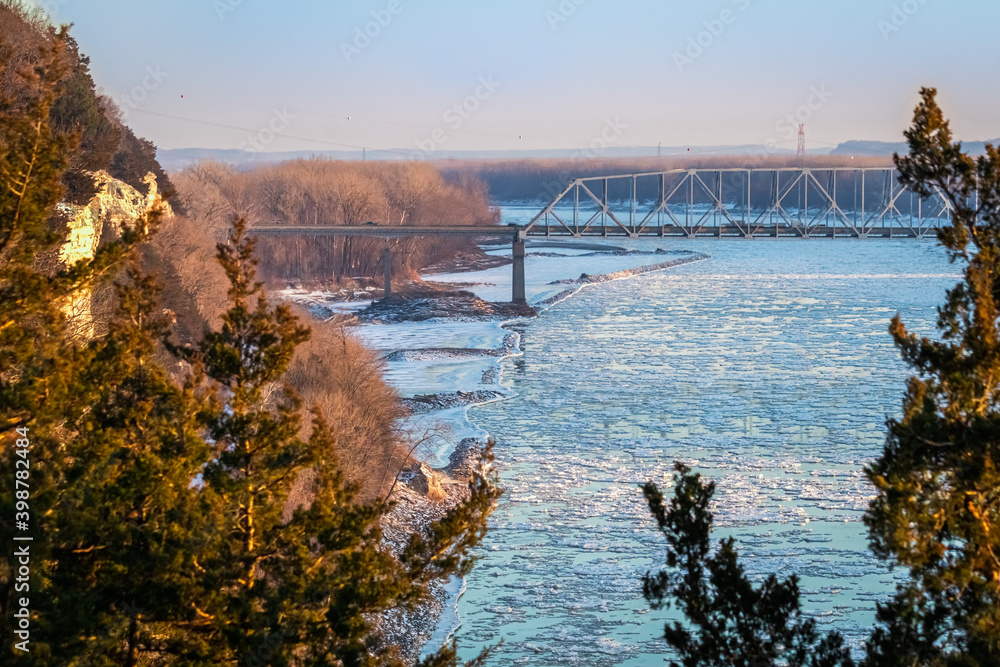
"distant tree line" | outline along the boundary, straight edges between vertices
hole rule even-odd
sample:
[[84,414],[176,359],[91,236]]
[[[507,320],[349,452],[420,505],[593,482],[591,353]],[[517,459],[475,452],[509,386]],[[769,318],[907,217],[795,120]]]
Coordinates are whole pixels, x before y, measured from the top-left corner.
[[[251,170],[238,170],[217,163],[204,162],[176,175],[180,198],[189,217],[219,228],[219,221],[236,214],[254,224],[325,225],[360,225],[370,222],[383,226],[497,224],[497,212],[490,207],[486,187],[470,178],[448,183],[434,167],[423,163],[357,163],[314,159],[293,161]],[[338,238],[304,236],[297,238],[263,238],[257,247],[264,275],[274,278],[334,280],[381,276],[381,255],[388,242],[392,244],[401,275],[414,275],[417,270],[469,247],[468,242],[451,240]]]
[[[442,164],[442,173],[449,179],[475,179],[485,184],[494,202],[528,202],[544,204],[554,200],[574,179],[582,178],[664,171],[674,169],[755,169],[808,167],[817,170],[833,168],[876,167],[883,168],[893,166],[888,158],[819,156],[803,158],[780,156],[694,156],[696,157],[587,159],[565,160],[557,159],[476,161]],[[871,176],[862,184],[861,178],[842,173],[837,179],[836,201],[844,211],[860,208],[860,193],[863,186],[869,212],[886,197],[889,183]],[[747,194],[745,177],[741,174],[723,174],[721,199],[728,204],[745,205]],[[762,174],[751,177],[749,194],[753,209],[761,208],[775,198],[775,182]],[[657,202],[661,192],[659,178],[645,177],[637,180],[636,195],[642,202]],[[614,202],[631,200],[632,186],[629,178],[609,182],[607,199]],[[792,189],[784,201],[785,207],[794,208],[805,204],[797,189]],[[832,197],[834,184],[828,174],[818,173],[817,178]],[[702,175],[706,186],[718,193],[718,180],[714,174]],[[697,187],[693,201],[698,204],[708,204],[713,200]],[[599,199],[604,197],[603,182],[588,185]],[[667,177],[665,184],[667,194],[683,175]],[[779,184],[783,193],[796,176],[783,175]],[[819,202],[818,192],[812,184],[809,196],[812,202]],[[686,189],[676,194],[672,201],[683,202],[687,196]],[[910,204],[905,198],[900,204],[905,210]]]

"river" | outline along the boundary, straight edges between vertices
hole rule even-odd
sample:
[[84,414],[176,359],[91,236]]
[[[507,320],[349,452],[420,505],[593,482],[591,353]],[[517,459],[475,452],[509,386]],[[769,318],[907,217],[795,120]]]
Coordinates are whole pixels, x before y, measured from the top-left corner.
[[[735,535],[747,571],[754,575],[799,573],[805,608],[823,629],[838,628],[858,647],[874,618],[875,602],[893,590],[893,574],[869,554],[862,517],[871,493],[861,468],[882,450],[886,416],[898,414],[907,373],[886,331],[890,318],[898,311],[912,331],[933,336],[936,306],[959,277],[934,240],[683,240],[612,241],[632,249],[692,250],[710,255],[709,259],[647,275],[588,287],[530,321],[515,323],[523,354],[503,360],[500,383],[511,399],[434,416],[445,425],[430,456],[440,462],[459,438],[488,433],[495,437],[500,482],[506,490],[456,608],[460,654],[466,658],[503,639],[490,665],[644,665],[660,663],[668,652],[661,638],[665,612],[651,612],[641,594],[641,574],[663,564],[664,545],[649,516],[638,485],[650,479],[668,487],[674,461],[679,459],[716,482],[717,537]],[[422,347],[497,347],[505,332],[493,323],[431,323],[365,328],[364,337],[381,350]],[[389,365],[388,377],[405,394],[474,389],[482,383],[484,361],[433,360]],[[529,300],[538,301],[560,290],[550,280],[659,262],[649,256],[591,257],[567,249],[565,257],[528,257]],[[509,266],[495,270],[435,278],[486,283],[474,289],[486,298],[509,298]]]

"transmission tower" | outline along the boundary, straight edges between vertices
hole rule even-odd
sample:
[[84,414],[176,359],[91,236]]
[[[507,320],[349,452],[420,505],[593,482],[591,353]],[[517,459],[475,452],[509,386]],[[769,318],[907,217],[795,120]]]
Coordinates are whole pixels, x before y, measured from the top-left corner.
[[804,123],[799,123],[798,139],[797,156],[805,156],[805,140]]

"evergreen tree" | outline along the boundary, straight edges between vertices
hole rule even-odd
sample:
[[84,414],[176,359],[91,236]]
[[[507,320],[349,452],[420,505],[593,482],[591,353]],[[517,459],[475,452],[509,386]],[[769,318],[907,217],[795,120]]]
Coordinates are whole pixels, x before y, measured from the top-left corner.
[[66,165],[66,157],[73,143],[69,138],[53,135],[48,120],[57,85],[66,74],[63,58],[65,33],[61,33],[43,53],[43,64],[32,72],[23,72],[22,76],[31,79],[40,93],[19,110],[12,99],[0,102],[0,219],[0,374],[4,381],[1,394],[5,420],[0,424],[0,432],[6,433],[27,423],[30,414],[39,412],[31,396],[41,394],[36,385],[48,374],[44,364],[57,362],[52,348],[61,344],[65,318],[58,305],[73,290],[65,273],[52,274],[38,270],[35,262],[43,252],[50,251],[65,237],[51,225],[50,215],[63,192],[58,180]]
[[[153,221],[124,230],[121,241],[102,245],[93,258],[62,268],[56,256],[68,230],[55,207],[64,192],[59,180],[67,168],[68,156],[80,145],[78,136],[53,133],[49,118],[60,83],[67,75],[66,54],[68,36],[64,28],[44,43],[38,67],[20,74],[31,81],[27,88],[38,93],[28,100],[0,100],[0,410],[0,434],[9,434],[32,419],[37,424],[59,422],[65,418],[65,408],[77,398],[66,392],[66,375],[81,366],[74,357],[79,344],[66,330],[66,308],[77,295],[88,293],[96,283],[111,278],[122,266],[125,256],[145,238]],[[8,64],[0,60],[0,69]]]
[[70,36],[67,41],[67,60],[71,64],[66,77],[62,80],[50,114],[50,120],[55,131],[66,133],[77,132],[80,139],[79,149],[72,153],[69,165],[63,175],[62,181],[65,186],[64,200],[75,204],[86,205],[97,191],[91,173],[108,168],[116,154],[124,133],[102,110],[89,69],[89,58],[81,54],[75,40]]
[[[98,646],[139,589],[155,589],[154,580],[138,573],[153,573],[154,558],[138,544],[150,536],[152,523],[141,528],[158,502],[143,495],[155,493],[165,476],[154,477],[174,461],[157,468],[150,453],[157,428],[186,428],[172,417],[157,421],[153,413],[174,411],[170,396],[181,396],[150,359],[163,325],[155,319],[155,296],[147,279],[132,273],[131,285],[119,289],[121,311],[108,336],[98,341],[82,341],[67,330],[66,305],[116,273],[156,224],[157,212],[124,231],[121,242],[103,245],[94,258],[61,268],[55,258],[66,234],[55,213],[68,154],[78,147],[77,137],[54,134],[49,124],[50,110],[66,71],[66,30],[48,36],[36,70],[24,73],[37,96],[17,104],[5,99],[0,124],[0,396],[0,434],[5,442],[0,457],[5,473],[0,479],[0,538],[9,545],[14,535],[30,536],[31,589],[18,591],[12,562],[5,559],[0,574],[3,620],[0,625],[6,656],[15,646],[12,622],[15,601],[26,596],[30,602],[31,654],[15,653],[10,660],[35,665],[66,664],[97,657],[93,664],[105,664],[107,646]],[[15,488],[15,439],[25,435],[30,443],[21,488]],[[154,573],[165,578],[177,572],[165,569]],[[122,642],[115,642],[111,654],[119,652]]]
[[[204,559],[198,564],[203,586],[193,600],[194,615],[184,627],[190,634],[178,649],[182,664],[269,664],[370,666],[402,664],[384,644],[373,622],[383,610],[419,603],[429,581],[467,572],[472,563],[467,552],[483,537],[487,518],[499,494],[492,480],[478,474],[470,484],[471,498],[453,509],[424,536],[414,536],[399,559],[383,548],[379,519],[390,507],[383,502],[358,503],[358,488],[344,483],[328,426],[319,412],[313,414],[312,436],[301,440],[300,403],[292,390],[280,384],[296,346],[309,335],[286,306],[271,306],[257,277],[253,238],[248,238],[243,220],[236,221],[228,243],[218,245],[218,258],[229,279],[231,308],[224,314],[221,330],[208,333],[199,348],[181,351],[187,358],[204,366],[206,375],[217,384],[215,403],[203,416],[215,449],[203,477],[214,508]],[[305,475],[312,501],[291,510],[287,506],[293,485]],[[456,664],[452,647],[444,649],[431,664]]]
[[854,664],[841,636],[835,632],[823,637],[817,632],[814,621],[802,617],[797,576],[782,581],[772,574],[755,588],[739,562],[734,539],[727,538],[713,551],[711,537],[714,520],[709,505],[715,490],[714,482],[705,483],[686,466],[676,463],[674,495],[668,504],[654,482],[647,483],[643,489],[651,511],[667,542],[667,570],[645,575],[643,581],[644,596],[654,609],[675,608],[685,615],[687,624],[677,621],[665,625],[664,638],[679,655],[681,661],[670,661],[672,667],[771,667],[777,665],[792,667],[848,667]]
[[865,471],[878,492],[866,516],[873,552],[882,559],[909,569],[910,580],[900,588],[894,600],[878,609],[881,626],[868,642],[870,665],[1000,665],[1000,382],[1000,332],[998,326],[1000,287],[1000,151],[987,144],[985,155],[974,159],[963,152],[936,102],[936,90],[923,89],[912,126],[906,133],[910,155],[895,158],[901,183],[925,196],[944,195],[952,206],[952,221],[937,234],[951,261],[962,267],[963,277],[938,310],[939,341],[910,334],[897,315],[889,329],[905,361],[913,370],[903,403],[903,418],[888,420],[889,433],[884,453]]
[[[905,134],[911,152],[895,158],[901,183],[924,197],[945,196],[951,207],[951,223],[937,233],[951,261],[962,266],[963,278],[938,310],[939,340],[918,337],[907,330],[897,314],[889,330],[906,363],[916,372],[908,381],[901,419],[888,419],[888,437],[882,456],[865,470],[877,493],[865,517],[874,554],[891,565],[906,567],[910,576],[890,602],[878,605],[878,623],[866,645],[865,667],[986,667],[1000,664],[1000,328],[1000,151],[988,144],[985,155],[973,159],[954,140],[932,89],[923,89],[912,126]],[[794,578],[781,583],[772,575],[757,590],[747,582],[730,539],[713,554],[709,542],[712,520],[707,508],[713,489],[678,463],[677,485],[669,507],[653,483],[644,488],[650,507],[668,541],[668,571],[644,579],[644,592],[655,608],[666,606],[673,597],[689,623],[667,625],[666,640],[681,653],[684,665],[852,664],[835,633],[816,644],[815,630],[797,620],[800,598]],[[774,652],[775,645],[784,646],[784,654]]]
[[[0,565],[0,628],[5,664],[56,665],[222,664],[401,665],[376,628],[380,612],[420,603],[431,581],[469,572],[470,552],[485,532],[486,520],[500,493],[485,471],[470,482],[470,498],[412,540],[398,558],[383,548],[379,523],[389,503],[359,504],[355,487],[343,483],[325,419],[316,412],[310,439],[300,439],[300,403],[280,381],[296,346],[309,334],[284,307],[271,307],[255,275],[252,243],[239,223],[229,244],[219,246],[219,258],[231,280],[231,307],[219,332],[209,332],[199,349],[178,351],[192,363],[188,381],[178,386],[156,358],[169,329],[157,302],[158,285],[136,267],[138,250],[159,221],[159,208],[123,231],[121,242],[102,245],[94,258],[61,268],[55,258],[66,235],[54,212],[63,192],[59,182],[79,139],[55,134],[49,124],[58,85],[66,75],[66,33],[52,33],[29,87],[38,96],[0,108],[0,465],[0,540],[11,545],[13,535],[32,537],[30,591],[17,591],[13,561]],[[66,305],[129,265],[116,284],[117,309],[105,336],[87,342],[67,328]],[[15,489],[15,440],[27,433],[30,441],[29,510],[21,510]],[[30,598],[30,654],[15,652],[13,613],[21,596]],[[312,501],[294,509],[287,506],[292,483],[307,478]],[[454,644],[425,661],[426,666],[456,665]]]
[[77,390],[89,406],[65,441],[61,489],[51,520],[45,523],[52,556],[46,591],[38,599],[39,616],[50,630],[54,665],[137,665],[146,654],[158,653],[178,634],[169,632],[172,622],[190,615],[188,599],[193,589],[204,527],[204,496],[194,483],[210,453],[198,415],[204,403],[195,380],[181,386],[171,379],[155,357],[169,328],[157,301],[158,285],[133,264],[117,285],[118,308],[106,336],[88,344]]

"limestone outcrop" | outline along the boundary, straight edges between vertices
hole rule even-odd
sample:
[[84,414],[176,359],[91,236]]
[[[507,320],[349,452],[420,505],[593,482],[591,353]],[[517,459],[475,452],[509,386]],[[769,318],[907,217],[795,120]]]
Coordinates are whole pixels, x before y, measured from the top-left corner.
[[[59,253],[60,260],[66,265],[93,258],[100,243],[119,239],[123,229],[146,214],[158,200],[159,194],[154,174],[148,173],[143,181],[149,188],[145,195],[126,183],[113,178],[107,172],[101,171],[93,174],[97,190],[95,196],[85,205],[60,204],[60,209],[68,218],[68,235]],[[86,336],[93,335],[93,325],[91,317],[91,294],[76,295],[66,307],[67,314],[79,332]],[[169,204],[165,204],[164,216],[168,218],[172,216]]]
[[410,486],[417,492],[433,502],[441,502],[447,498],[447,494],[442,487],[440,477],[441,476],[425,463],[420,463],[418,467],[413,471],[409,481]]

